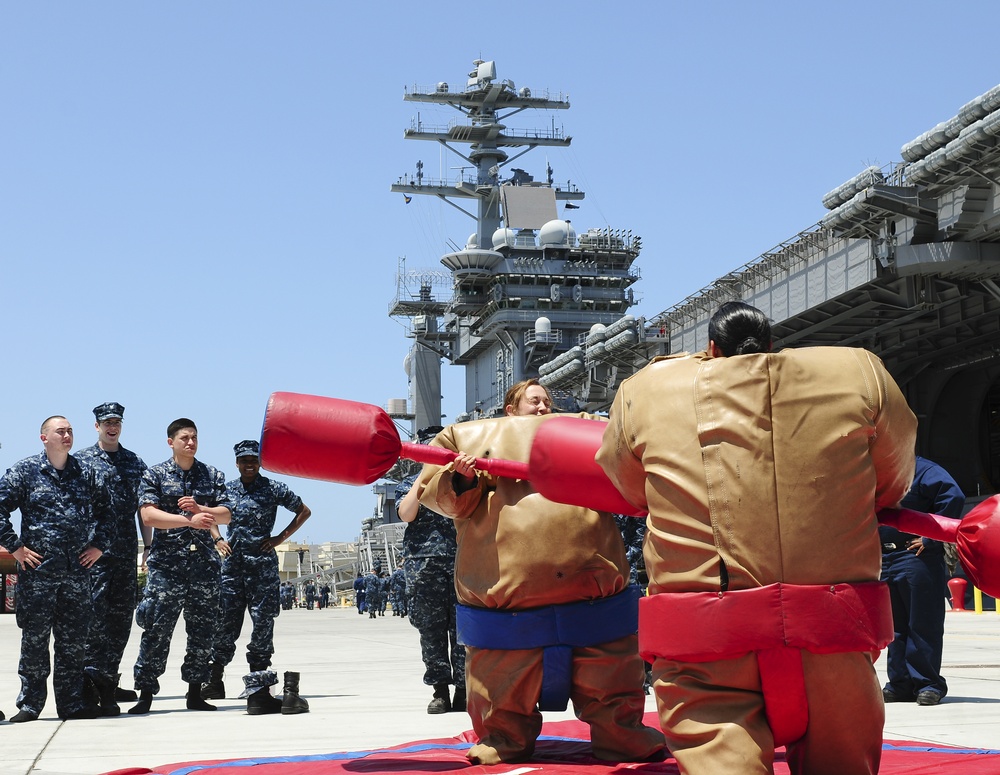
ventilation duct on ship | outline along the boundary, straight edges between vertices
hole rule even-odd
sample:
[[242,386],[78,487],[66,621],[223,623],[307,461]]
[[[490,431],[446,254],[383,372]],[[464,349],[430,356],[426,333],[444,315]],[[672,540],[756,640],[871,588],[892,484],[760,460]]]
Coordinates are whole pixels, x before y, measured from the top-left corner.
[[540,377],[552,374],[565,366],[574,362],[578,363],[582,372],[583,368],[584,350],[579,346],[574,346],[573,348],[557,356],[547,363],[543,364],[539,368],[539,373]]
[[963,106],[955,117],[937,125],[903,146],[900,154],[905,162],[915,162],[942,148],[951,141],[959,137],[964,129],[1000,109],[1000,84]]
[[870,166],[862,172],[826,194],[821,201],[826,209],[831,210],[848,201],[858,193],[872,185],[883,183],[886,179],[880,169],[875,166]]

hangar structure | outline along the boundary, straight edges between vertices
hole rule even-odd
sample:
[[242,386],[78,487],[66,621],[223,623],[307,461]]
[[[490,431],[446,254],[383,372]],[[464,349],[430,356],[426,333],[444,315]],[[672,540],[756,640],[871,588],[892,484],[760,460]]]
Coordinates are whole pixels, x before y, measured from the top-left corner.
[[708,319],[723,301],[739,298],[763,310],[772,320],[776,348],[829,345],[865,347],[880,356],[902,388],[919,420],[918,452],[942,464],[956,479],[971,500],[1000,490],[1000,88],[996,87],[963,106],[957,114],[903,146],[900,161],[884,169],[871,167],[828,193],[822,200],[829,212],[820,222],[652,318],[649,326],[668,335],[670,352],[705,348]]

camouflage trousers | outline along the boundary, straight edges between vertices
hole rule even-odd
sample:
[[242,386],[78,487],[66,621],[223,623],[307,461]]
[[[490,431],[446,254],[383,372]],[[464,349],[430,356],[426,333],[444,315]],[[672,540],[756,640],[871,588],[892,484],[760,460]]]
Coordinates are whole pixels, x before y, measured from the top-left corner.
[[91,568],[91,595],[93,610],[91,625],[86,645],[86,665],[108,680],[117,681],[122,657],[130,635],[137,595],[135,560],[112,557],[103,557]]
[[423,682],[427,685],[453,684],[459,687],[465,687],[465,668],[466,654],[465,647],[458,644],[456,630],[456,595],[454,585],[454,559],[450,557],[408,558],[403,565],[406,576],[407,610],[409,621],[419,631],[422,657],[425,668]]
[[184,683],[206,683],[210,677],[210,661],[219,607],[219,590],[220,578],[218,565],[204,558],[201,552],[187,552],[148,560],[149,575],[142,599],[136,611],[136,622],[143,630],[138,658],[134,668],[135,688],[140,691],[150,690],[156,695],[160,688],[158,678],[165,672],[171,638],[178,619],[183,609],[187,637],[186,650],[181,672]]
[[383,604],[381,591],[377,589],[373,590],[366,587],[364,600],[365,602],[365,610],[370,613],[374,611],[376,613],[382,610]]
[[247,556],[237,552],[226,559],[223,565],[221,587],[221,616],[216,633],[212,661],[227,666],[235,656],[236,643],[240,635],[244,619],[244,612],[248,611],[252,622],[252,630],[246,653],[247,663],[255,670],[262,670],[270,665],[274,649],[273,641],[274,621],[280,612],[279,592],[280,582],[276,555],[272,552],[256,556]]
[[22,632],[18,672],[22,686],[16,702],[17,708],[39,715],[47,700],[47,680],[50,673],[49,649],[50,635],[54,641],[54,670],[53,683],[57,714],[64,718],[85,706],[83,694],[85,645],[91,614],[89,572],[81,567],[50,574],[25,568],[18,574],[18,604],[15,618]]

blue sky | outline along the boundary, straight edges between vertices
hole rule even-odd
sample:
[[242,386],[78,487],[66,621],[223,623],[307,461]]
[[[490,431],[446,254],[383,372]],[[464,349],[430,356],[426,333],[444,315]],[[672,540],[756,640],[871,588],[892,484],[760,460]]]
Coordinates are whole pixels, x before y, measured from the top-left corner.
[[[994,2],[836,2],[559,3],[123,2],[60,3],[44,1],[0,5],[0,331],[3,359],[0,399],[0,470],[41,449],[37,426],[49,414],[63,413],[75,424],[78,448],[94,442],[92,406],[113,399],[127,406],[123,443],[152,463],[166,459],[165,426],[177,416],[190,416],[200,425],[200,458],[236,477],[231,445],[258,435],[268,395],[277,390],[322,394],[377,404],[408,394],[402,363],[410,342],[388,314],[400,256],[409,269],[436,268],[449,239],[463,245],[473,223],[444,204],[418,197],[408,206],[389,186],[422,159],[427,176],[454,175],[459,160],[401,135],[419,109],[425,123],[447,123],[458,113],[403,101],[404,87],[463,82],[474,58],[495,59],[499,79],[569,94],[571,110],[512,117],[511,128],[564,127],[574,145],[547,154],[559,183],[571,180],[587,193],[574,226],[628,228],[643,236],[637,314],[654,315],[823,217],[822,196],[869,165],[899,161],[899,148],[999,82],[996,53],[980,32],[998,28],[1000,9]],[[297,540],[352,540],[375,504],[369,488],[293,480],[314,514]],[[449,419],[463,409],[461,371],[445,368],[445,409]],[[547,156],[538,149],[516,163],[542,179]]]

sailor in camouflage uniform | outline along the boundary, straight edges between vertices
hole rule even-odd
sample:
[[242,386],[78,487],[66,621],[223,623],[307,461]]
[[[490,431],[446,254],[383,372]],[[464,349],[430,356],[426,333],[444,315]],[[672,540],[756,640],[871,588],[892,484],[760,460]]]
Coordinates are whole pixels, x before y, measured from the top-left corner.
[[381,561],[374,561],[372,572],[365,577],[365,604],[371,618],[375,618],[380,613],[382,604]]
[[[0,545],[12,554],[19,563],[17,621],[22,633],[18,671],[22,686],[16,702],[19,711],[10,721],[16,723],[37,720],[47,700],[47,679],[50,672],[49,639],[54,636],[55,673],[53,679],[57,713],[61,719],[96,718],[99,710],[84,698],[84,671],[85,644],[91,616],[91,567],[111,545],[113,529],[112,504],[103,475],[98,469],[85,465],[69,454],[73,443],[73,428],[63,416],[52,416],[42,424],[40,434],[45,452],[16,462],[0,480]],[[21,510],[20,537],[12,527],[11,512]]]
[[[643,550],[646,528],[645,520],[639,519],[621,514],[614,514],[613,517],[622,536],[626,552],[626,557],[630,570],[630,584],[639,586],[642,596],[646,594],[648,583],[648,576],[646,572]],[[644,667],[645,675],[643,689],[645,694],[649,694],[652,683],[651,664],[644,661]]]
[[[456,593],[454,583],[454,563],[456,548],[456,533],[453,520],[437,513],[418,503],[415,496],[408,498],[416,477],[411,475],[396,487],[397,512],[402,520],[408,523],[403,536],[404,571],[406,576],[407,611],[411,624],[419,630],[422,660],[425,666],[424,683],[434,687],[434,695],[426,711],[430,714],[466,710],[465,669],[465,647],[458,644],[456,630]],[[455,695],[453,701],[449,695],[450,684],[455,684]],[[436,426],[427,438],[433,437],[440,428]]]
[[[99,694],[102,715],[118,715],[120,711],[115,695],[120,673],[119,667],[130,633],[137,600],[136,577],[138,490],[146,465],[137,455],[119,444],[125,407],[115,402],[108,402],[94,408],[98,442],[78,452],[75,457],[98,468],[103,468],[113,488],[115,538],[110,548],[94,565],[91,572],[93,611],[91,625],[86,647],[86,674]],[[141,525],[145,561],[152,538],[153,528]]]
[[141,714],[149,712],[153,696],[160,691],[159,678],[165,671],[171,637],[182,608],[185,616],[187,646],[181,674],[188,687],[186,707],[192,710],[216,710],[200,697],[201,685],[209,679],[211,651],[218,612],[221,561],[210,529],[217,524],[227,524],[231,517],[230,502],[222,472],[197,460],[198,437],[195,422],[182,417],[168,425],[167,442],[174,453],[171,458],[148,469],[143,475],[138,502],[144,524],[157,528],[147,563],[149,574],[143,597],[136,611],[136,621],[143,630],[138,658],[134,668],[135,687],[140,691],[139,701],[128,713]]
[[389,594],[394,616],[401,616],[405,617],[407,614],[407,601],[405,571],[402,567],[398,567],[391,575],[389,580],[390,584]]
[[649,582],[645,572],[643,549],[646,527],[645,521],[621,514],[614,514],[613,517],[621,533],[626,551],[626,557],[630,570],[630,583],[639,585],[644,593]]
[[389,574],[383,574],[379,576],[380,586],[380,604],[379,615],[384,616],[387,607],[390,591],[390,578]]
[[[285,484],[260,475],[259,444],[256,440],[244,440],[233,446],[240,478],[226,482],[232,505],[232,518],[228,526],[226,543],[219,543],[225,558],[222,570],[222,610],[213,650],[211,678],[202,691],[203,699],[221,699],[225,697],[223,678],[224,669],[234,657],[245,614],[248,610],[253,626],[245,657],[251,672],[267,670],[274,652],[273,635],[275,618],[280,614],[278,561],[275,547],[286,541],[312,515],[309,507]],[[272,535],[279,505],[295,514],[290,524],[279,533]]]

